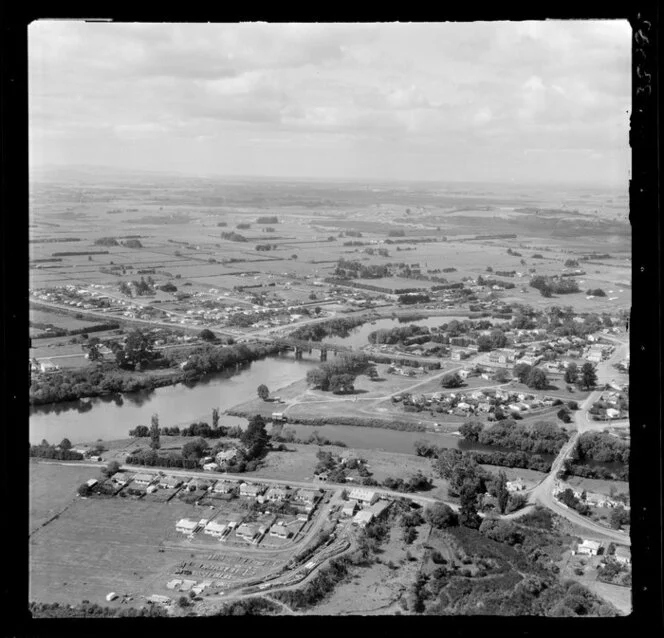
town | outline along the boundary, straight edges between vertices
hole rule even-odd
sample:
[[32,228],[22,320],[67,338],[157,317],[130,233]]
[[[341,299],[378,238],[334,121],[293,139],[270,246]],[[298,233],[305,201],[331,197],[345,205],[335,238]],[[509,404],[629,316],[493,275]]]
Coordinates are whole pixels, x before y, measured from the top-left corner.
[[[87,152],[109,153],[107,163],[75,159],[84,141],[71,145],[69,159],[31,165],[29,244],[29,612],[37,618],[360,615],[615,617],[632,613],[630,367],[632,264],[628,179],[608,181],[608,160],[560,151],[561,129],[537,144],[530,136],[545,104],[564,110],[573,99],[588,122],[596,120],[595,103],[544,70],[509,91],[497,90],[495,112],[440,103],[446,90],[464,105],[466,92],[481,101],[486,82],[439,91],[427,78],[430,53],[470,25],[374,25],[376,36],[355,38],[362,25],[310,25],[206,25],[222,39],[206,40],[204,25],[150,25],[97,32],[130,48],[166,33],[174,57],[145,48],[142,64],[101,59],[87,22],[75,33],[67,21],[33,29],[34,43],[72,42],[88,101],[99,68],[145,80],[145,101],[165,117],[129,125],[119,116],[143,104],[130,90],[107,127]],[[612,62],[621,50],[600,27],[588,34],[580,24],[525,27],[495,22],[508,36],[500,47],[538,52],[557,43],[554,27],[595,45]],[[52,60],[38,50],[32,56],[65,82],[66,47]],[[509,119],[512,131],[498,153],[481,146]],[[50,111],[49,76],[34,68],[43,110]],[[161,84],[185,82],[177,101]],[[287,96],[294,95],[322,103],[302,109]],[[261,57],[275,65],[271,72],[251,71]],[[486,55],[492,77],[508,76]],[[614,119],[623,116],[626,106],[616,98]],[[56,138],[42,130],[36,146]],[[443,109],[456,129],[437,119]],[[606,139],[607,122],[592,134]],[[181,49],[191,31],[195,48]],[[576,148],[582,133],[564,142]]]

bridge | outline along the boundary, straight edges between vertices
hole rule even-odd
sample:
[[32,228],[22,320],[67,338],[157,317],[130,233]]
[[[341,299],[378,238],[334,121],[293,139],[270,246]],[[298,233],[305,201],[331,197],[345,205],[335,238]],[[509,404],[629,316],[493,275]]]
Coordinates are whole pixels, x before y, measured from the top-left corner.
[[303,340],[285,337],[281,338],[260,338],[256,341],[275,344],[284,348],[295,350],[295,359],[301,359],[304,352],[312,353],[315,350],[320,351],[320,361],[327,361],[327,352],[333,352],[335,355],[340,352],[349,352],[353,351],[352,347],[343,345],[331,343]]

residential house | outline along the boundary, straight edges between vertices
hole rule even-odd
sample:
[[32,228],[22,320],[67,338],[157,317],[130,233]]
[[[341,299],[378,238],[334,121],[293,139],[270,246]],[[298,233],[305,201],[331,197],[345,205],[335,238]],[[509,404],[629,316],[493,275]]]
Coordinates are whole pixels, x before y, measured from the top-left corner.
[[215,521],[210,521],[205,525],[204,529],[204,533],[212,536],[217,538],[221,538],[226,530],[228,525]]
[[209,471],[213,472],[217,471],[221,468],[220,467],[217,463],[213,462],[209,462],[211,463],[205,463],[203,466],[204,471]]
[[240,495],[244,497],[256,498],[264,493],[266,489],[265,486],[253,484],[243,483],[240,487]]
[[293,498],[296,502],[302,503],[306,505],[312,506],[320,495],[320,490],[312,490],[303,488],[298,490],[295,494]]
[[155,475],[149,474],[136,474],[133,478],[133,482],[137,485],[147,486],[153,482],[155,478]]
[[601,547],[601,543],[596,541],[584,540],[577,548],[577,553],[595,556],[597,555]]
[[257,528],[253,525],[247,524],[241,524],[238,528],[235,535],[247,541],[252,541],[256,537],[257,533]]
[[86,485],[90,488],[94,487],[98,482],[98,480],[96,479],[88,479],[90,480],[86,481]]
[[284,540],[288,539],[292,533],[288,529],[283,523],[283,521],[279,521],[279,522],[271,527],[269,534],[274,537],[280,538]]
[[213,492],[217,494],[229,494],[234,491],[237,486],[236,482],[226,481],[218,481],[213,488]]
[[381,499],[372,505],[367,508],[373,515],[377,519],[384,515],[392,504],[392,501],[384,499]]
[[111,481],[115,484],[121,486],[125,485],[132,479],[132,475],[128,475],[123,472],[117,472],[111,476]]
[[353,523],[354,523],[361,527],[365,527],[373,520],[374,516],[373,512],[369,510],[361,510],[355,515],[353,519]]
[[521,491],[525,489],[525,485],[521,479],[517,479],[513,481],[507,481],[506,486],[507,490],[511,492],[517,491]]
[[166,489],[174,489],[178,487],[183,483],[182,479],[175,477],[171,476],[162,477],[159,481],[159,487]]
[[275,486],[268,489],[263,499],[273,502],[274,501],[280,501],[287,500],[291,495],[291,491],[289,487],[284,488],[277,486]]
[[615,548],[614,559],[619,563],[625,565],[631,564],[631,548],[624,546],[619,546]]
[[180,519],[176,524],[176,531],[181,533],[188,534],[193,534],[196,529],[199,525],[198,521],[189,520],[191,519]]
[[218,465],[222,467],[227,464],[234,460],[238,454],[238,448],[232,448],[218,452],[215,457],[215,461]]
[[186,484],[186,489],[190,491],[204,490],[205,491],[209,490],[213,482],[206,480],[197,478],[193,478]]
[[371,504],[375,503],[378,498],[376,491],[364,488],[353,488],[349,494],[349,499],[358,501],[362,503],[366,503]]
[[342,515],[345,517],[350,517],[354,515],[357,510],[358,506],[357,501],[353,500],[348,500],[344,505],[342,509]]

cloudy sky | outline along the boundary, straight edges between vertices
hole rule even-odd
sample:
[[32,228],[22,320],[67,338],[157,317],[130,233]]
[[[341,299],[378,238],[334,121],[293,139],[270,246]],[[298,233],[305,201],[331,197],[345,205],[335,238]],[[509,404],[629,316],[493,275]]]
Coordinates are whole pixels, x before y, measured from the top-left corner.
[[123,24],[40,21],[29,26],[29,91],[30,159],[32,165],[99,165],[200,174],[459,181],[536,182],[578,182],[625,185],[631,161],[628,136],[631,101],[631,29],[627,21],[593,21],[399,24],[231,24]]

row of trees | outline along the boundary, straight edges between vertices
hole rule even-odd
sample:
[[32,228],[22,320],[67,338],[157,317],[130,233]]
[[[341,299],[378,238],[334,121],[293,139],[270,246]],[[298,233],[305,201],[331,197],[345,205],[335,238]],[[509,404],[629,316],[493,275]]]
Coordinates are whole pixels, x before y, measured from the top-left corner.
[[466,440],[486,445],[509,448],[536,454],[557,454],[569,438],[567,433],[557,425],[548,421],[538,421],[531,425],[525,425],[509,419],[493,423],[488,428],[479,420],[468,420],[460,427],[459,431]]
[[539,290],[541,295],[545,297],[550,297],[554,294],[567,294],[581,292],[577,281],[571,278],[566,279],[539,275],[531,278],[529,285]]

